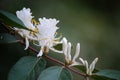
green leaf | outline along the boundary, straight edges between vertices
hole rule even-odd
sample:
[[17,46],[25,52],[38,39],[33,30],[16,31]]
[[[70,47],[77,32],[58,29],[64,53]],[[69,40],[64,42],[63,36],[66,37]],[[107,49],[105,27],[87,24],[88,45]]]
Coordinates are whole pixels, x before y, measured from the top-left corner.
[[45,67],[46,65],[46,61],[43,59],[38,59],[37,57],[29,56],[25,56],[27,57],[22,57],[12,68],[9,73],[8,78],[8,80],[36,80],[36,79],[41,72]]
[[112,70],[102,70],[96,73],[95,74],[95,75],[100,76],[102,76],[114,79],[119,80],[120,80],[120,71]]
[[0,10],[0,20],[1,20],[5,23],[11,26],[11,27],[15,27],[24,29],[29,30],[29,29],[24,26],[23,22],[19,19],[13,14],[6,11],[4,11]]
[[107,77],[101,76],[93,75],[89,77],[93,78],[95,80],[115,80]]
[[80,65],[74,65],[76,66],[72,66],[85,73],[86,73],[86,68],[84,66]]
[[5,33],[0,33],[0,44],[11,43],[15,43],[20,41],[18,40],[13,36],[11,34]]
[[41,73],[37,80],[72,80],[72,76],[70,72],[66,69],[63,67],[57,66],[52,67],[48,68]]

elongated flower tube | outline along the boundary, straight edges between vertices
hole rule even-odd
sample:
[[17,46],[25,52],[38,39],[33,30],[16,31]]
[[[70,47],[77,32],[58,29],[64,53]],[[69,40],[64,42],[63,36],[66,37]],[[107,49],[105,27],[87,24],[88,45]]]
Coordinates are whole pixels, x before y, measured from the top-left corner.
[[[41,46],[41,49],[39,54],[38,55],[38,56],[42,56],[43,52],[47,52],[46,53],[50,50],[49,49],[56,52],[61,53],[63,52],[61,51],[59,51],[53,48],[53,46],[54,46],[61,43],[60,38],[56,38],[56,34],[55,36],[57,30],[60,29],[56,26],[59,21],[55,19],[51,19],[50,17],[50,19],[46,19],[44,16],[43,18],[39,18],[39,20],[40,24],[37,26],[39,33],[37,36],[38,38],[38,42],[39,42],[38,46]],[[47,51],[45,51],[46,48]]]
[[68,40],[65,38],[63,38],[63,52],[65,56],[65,61],[66,65],[72,66],[76,65],[80,65],[81,64],[77,62],[76,59],[78,58],[80,51],[80,43],[77,43],[75,55],[74,53],[73,59],[71,56],[71,43],[66,41]]
[[89,66],[87,61],[82,59],[83,58],[79,58],[79,59],[86,68],[86,74],[91,75],[92,75],[92,73],[95,67],[96,62],[97,64],[98,58],[95,58],[91,64],[89,65],[91,66]]
[[[33,15],[32,17],[32,13],[29,11],[31,11],[30,8],[24,8],[21,10],[16,12],[17,17],[22,21],[26,28],[31,29],[29,30],[36,31],[37,30],[35,26],[37,26],[32,22],[34,17]],[[20,35],[25,38],[26,44],[25,51],[29,46],[29,40],[28,39],[34,40],[38,40],[37,39],[34,34],[34,33],[24,29],[15,28],[13,29],[17,30]]]

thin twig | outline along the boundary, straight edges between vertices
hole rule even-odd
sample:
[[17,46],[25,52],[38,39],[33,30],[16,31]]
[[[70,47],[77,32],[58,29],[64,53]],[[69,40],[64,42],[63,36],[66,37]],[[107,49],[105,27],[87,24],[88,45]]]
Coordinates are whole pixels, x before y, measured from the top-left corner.
[[68,66],[66,66],[66,68],[75,73],[82,76],[86,77],[86,74],[81,73],[72,68]]
[[48,59],[57,63],[63,66],[64,66],[66,65],[62,62],[51,57],[47,55],[42,56]]

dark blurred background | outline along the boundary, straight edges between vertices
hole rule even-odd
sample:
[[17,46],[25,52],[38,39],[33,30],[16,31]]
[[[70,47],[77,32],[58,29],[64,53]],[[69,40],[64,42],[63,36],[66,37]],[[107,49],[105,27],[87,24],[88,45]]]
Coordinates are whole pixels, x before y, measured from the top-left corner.
[[[36,19],[43,17],[50,18],[55,18],[61,21],[59,23],[57,26],[61,28],[57,31],[63,34],[69,41],[73,43],[74,47],[73,50],[74,52],[75,46],[79,41],[81,44],[81,51],[80,55],[83,59],[87,59],[90,62],[96,57],[100,58],[96,66],[101,69],[111,69],[120,70],[120,61],[119,63],[120,55],[120,1],[118,0],[0,0],[0,9],[14,13],[14,15],[17,10],[21,10],[23,7],[30,8],[31,8],[32,12]],[[19,44],[2,44],[0,50],[0,54],[2,58],[0,60],[0,78],[2,75],[5,76],[13,64],[22,56],[24,56],[22,54],[27,52],[28,51],[23,51],[24,47]]]

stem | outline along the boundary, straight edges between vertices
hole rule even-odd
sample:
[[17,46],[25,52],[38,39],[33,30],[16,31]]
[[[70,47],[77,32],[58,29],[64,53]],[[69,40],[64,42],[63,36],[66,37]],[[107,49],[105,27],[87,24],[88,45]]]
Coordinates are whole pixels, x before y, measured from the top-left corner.
[[63,66],[65,66],[65,64],[64,63],[53,58],[47,55],[44,55],[46,56],[42,56],[48,59],[57,63]]
[[75,73],[82,76],[87,76],[84,74],[79,72],[68,66],[65,66],[65,64],[49,56],[45,55],[45,59],[46,58],[59,64],[66,67],[66,68]]
[[73,72],[77,74],[85,77],[87,75],[82,73],[81,73],[72,68],[68,66],[66,66],[66,68]]
[[[64,63],[53,58],[47,55],[42,56],[45,57],[45,58],[57,63],[61,65],[66,67],[64,68],[66,68],[71,71],[81,76],[87,77],[86,76],[86,74],[81,73],[72,68],[68,66],[65,66],[65,64]],[[29,46],[29,48],[27,49],[29,49],[37,54],[38,54],[38,51],[35,49]],[[20,40],[19,42],[23,45],[25,45],[24,41]],[[87,80],[88,80],[88,79],[87,78]]]

